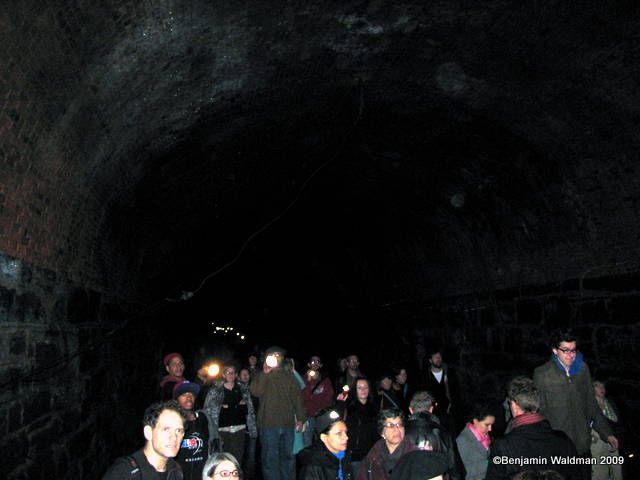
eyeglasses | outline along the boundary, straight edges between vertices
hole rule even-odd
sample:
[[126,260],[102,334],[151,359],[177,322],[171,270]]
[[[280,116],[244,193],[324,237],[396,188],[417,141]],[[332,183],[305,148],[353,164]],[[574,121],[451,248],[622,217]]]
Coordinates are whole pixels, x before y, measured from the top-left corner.
[[396,429],[404,428],[404,424],[402,423],[393,423],[389,422],[383,424],[385,428],[398,428]]
[[220,471],[215,473],[214,476],[219,475],[224,478],[232,477],[237,478],[241,475],[240,474],[238,470],[232,470],[234,471],[226,470],[222,470]]
[[578,352],[578,350],[576,349],[558,348],[556,349],[565,354],[574,354]]

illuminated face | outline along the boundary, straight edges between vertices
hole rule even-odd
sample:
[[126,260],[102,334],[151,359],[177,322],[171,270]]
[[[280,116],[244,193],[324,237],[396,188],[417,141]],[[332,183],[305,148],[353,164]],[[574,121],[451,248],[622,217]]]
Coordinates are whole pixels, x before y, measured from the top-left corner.
[[359,365],[359,360],[357,356],[353,355],[352,355],[347,358],[347,364],[348,368],[354,370],[358,369]]
[[309,361],[308,366],[311,370],[315,370],[315,371],[319,370],[322,366],[322,363],[320,357],[316,356],[312,356]]
[[553,349],[553,352],[566,369],[570,368],[575,361],[577,352],[576,341],[568,342],[562,341],[558,347]]
[[480,433],[484,434],[488,434],[492,430],[492,426],[496,420],[494,416],[490,415],[481,420],[473,419],[473,425]]
[[430,358],[430,362],[434,367],[439,368],[442,366],[442,355],[439,353],[434,353]]
[[404,438],[405,434],[405,430],[403,421],[401,417],[394,417],[385,419],[382,435],[386,442],[390,446],[396,446],[400,444]]
[[403,385],[406,383],[407,379],[407,372],[405,369],[401,369],[397,375],[396,376],[396,382],[402,385]]
[[334,423],[329,431],[325,435],[324,433],[319,436],[321,440],[330,452],[335,453],[333,454],[346,450],[348,440],[347,431],[347,427],[345,423],[340,421]]
[[392,381],[391,378],[385,377],[380,382],[381,389],[388,390],[390,389],[392,385]]
[[605,386],[601,383],[595,383],[594,388],[595,396],[602,399],[605,398],[606,394],[606,390]]
[[144,427],[144,435],[146,439],[150,444],[154,452],[158,455],[165,458],[173,458],[178,454],[184,434],[184,427],[182,418],[176,411],[170,410],[164,410],[159,416],[156,424],[153,428],[148,425]]
[[234,382],[236,378],[236,374],[235,369],[234,367],[226,367],[223,371],[223,376],[224,378],[227,383],[232,383]]
[[250,374],[248,369],[241,369],[238,376],[239,381],[246,384],[247,383],[249,383],[250,379]]
[[181,394],[177,399],[177,401],[183,409],[188,410],[188,411],[193,410],[195,402],[195,398],[193,394],[194,393],[188,392]]
[[178,356],[173,356],[169,362],[166,366],[166,369],[169,374],[178,377],[182,377],[185,367],[184,363],[182,358]]
[[227,460],[222,460],[217,466],[212,477],[209,478],[219,479],[226,478],[236,479],[240,476],[237,467],[231,461]]
[[369,384],[367,380],[358,380],[356,384],[356,389],[357,399],[359,400],[366,401],[369,395]]

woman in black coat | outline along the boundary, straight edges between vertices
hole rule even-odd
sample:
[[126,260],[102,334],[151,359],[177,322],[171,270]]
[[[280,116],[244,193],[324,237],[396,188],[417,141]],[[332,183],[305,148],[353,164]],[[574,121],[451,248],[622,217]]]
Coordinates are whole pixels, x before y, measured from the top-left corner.
[[337,409],[329,408],[320,411],[315,417],[315,431],[316,437],[313,444],[299,452],[298,461],[300,466],[298,480],[351,480],[352,476],[349,455],[347,451],[348,438],[347,433],[347,427]]

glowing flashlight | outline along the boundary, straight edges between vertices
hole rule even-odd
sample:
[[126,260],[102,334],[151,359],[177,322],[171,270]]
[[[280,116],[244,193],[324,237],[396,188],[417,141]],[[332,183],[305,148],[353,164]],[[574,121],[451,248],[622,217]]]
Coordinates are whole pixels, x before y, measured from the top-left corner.
[[278,363],[277,359],[275,355],[268,355],[265,360],[266,365],[269,367],[273,368],[277,367]]
[[218,364],[214,363],[207,367],[207,372],[210,377],[214,377],[218,375],[220,372],[220,367]]

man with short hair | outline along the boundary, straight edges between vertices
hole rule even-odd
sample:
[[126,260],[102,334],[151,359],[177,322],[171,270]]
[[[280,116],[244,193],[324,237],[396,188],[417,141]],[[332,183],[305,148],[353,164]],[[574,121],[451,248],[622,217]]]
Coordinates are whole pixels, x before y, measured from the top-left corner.
[[250,392],[260,399],[257,419],[260,440],[263,476],[264,480],[293,480],[295,476],[295,459],[293,453],[294,431],[302,431],[302,427],[306,419],[301,390],[292,373],[282,368],[282,364],[285,358],[285,350],[279,347],[273,346],[266,350],[266,355],[262,370],[252,381],[250,385]]
[[405,432],[405,436],[409,439],[421,450],[428,450],[441,453],[445,455],[447,460],[449,477],[452,480],[457,480],[461,478],[457,460],[457,455],[454,443],[450,433],[441,424],[439,419],[433,413],[435,399],[427,391],[418,391],[412,396],[409,406],[410,415],[406,423]]
[[442,354],[440,350],[434,350],[429,357],[429,368],[426,374],[426,390],[434,397],[435,401],[433,412],[434,415],[438,416],[443,425],[449,425],[449,415],[451,407],[450,380],[448,367],[443,362]]
[[359,359],[357,355],[352,354],[345,358],[347,362],[347,367],[343,374],[337,379],[336,391],[342,392],[345,385],[351,389],[355,387],[356,378],[365,376],[361,371],[359,367],[360,365]]
[[[553,334],[551,345],[552,353],[550,361],[535,369],[533,379],[540,395],[540,413],[544,415],[554,429],[564,431],[573,442],[580,457],[590,459],[591,434],[590,427],[593,421],[593,428],[612,449],[618,449],[618,442],[596,402],[589,369],[577,347],[577,336],[570,330],[559,330]],[[591,468],[586,464],[582,470],[584,479],[591,479]]]
[[143,420],[143,432],[146,442],[144,447],[131,455],[118,458],[104,476],[102,480],[128,480],[132,478],[147,480],[165,479],[170,480],[183,480],[183,475],[180,466],[173,458],[178,454],[184,434],[184,413],[178,403],[173,401],[155,403],[146,409]]
[[176,459],[182,468],[185,480],[201,480],[203,467],[213,449],[211,443],[217,439],[217,432],[212,428],[212,424],[206,413],[202,410],[194,411],[195,402],[201,388],[199,384],[184,381],[177,384],[174,388],[174,398],[185,412],[186,416],[184,437],[181,443],[181,447]]
[[[554,464],[551,458],[574,459],[577,453],[574,444],[564,432],[553,430],[547,419],[539,413],[540,403],[540,395],[534,383],[530,378],[519,376],[511,381],[508,388],[508,399],[511,412],[513,418],[504,437],[492,444],[486,480],[506,480],[512,478],[515,474],[525,470],[547,470],[551,468],[556,470],[564,476],[566,480],[578,479],[579,472],[575,465],[565,464]],[[537,462],[530,464],[512,463],[508,460],[516,461],[523,459],[532,459]]]

